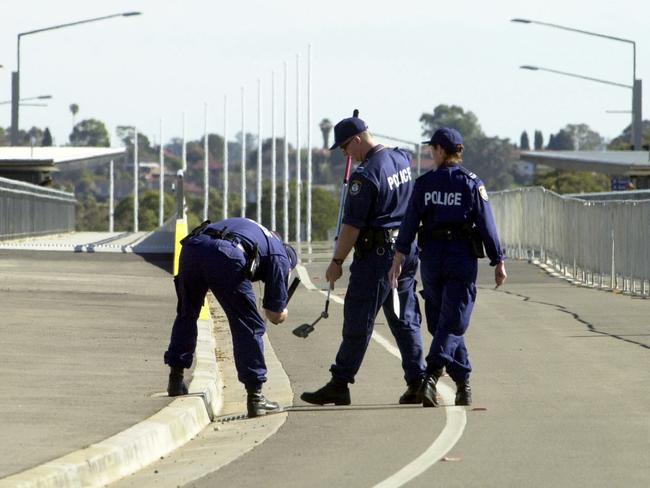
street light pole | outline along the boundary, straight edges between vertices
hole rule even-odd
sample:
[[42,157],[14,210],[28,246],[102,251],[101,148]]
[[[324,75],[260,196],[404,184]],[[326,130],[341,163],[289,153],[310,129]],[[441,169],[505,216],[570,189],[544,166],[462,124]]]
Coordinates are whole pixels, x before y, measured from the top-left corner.
[[[632,89],[632,132],[631,137],[634,150],[642,150],[642,80],[637,80],[636,75],[636,42],[630,39],[622,38],[574,28],[556,24],[521,18],[512,18],[511,22],[526,24],[535,24],[601,38],[631,44],[633,49],[633,72],[632,85],[621,85]],[[597,82],[602,80],[593,80]]]
[[519,67],[522,69],[534,71],[542,71],[549,72],[562,75],[596,82],[604,84],[616,86],[631,89],[633,89],[633,86],[601,79],[586,76],[568,72],[547,68],[529,65],[523,65]]
[[18,143],[19,116],[19,108],[20,90],[19,86],[20,80],[20,52],[21,38],[25,36],[82,24],[104,20],[117,17],[127,17],[141,15],[141,12],[126,12],[115,14],[62,24],[34,30],[25,32],[19,33],[17,37],[17,70],[12,73],[12,103],[11,126],[11,145],[14,146]]

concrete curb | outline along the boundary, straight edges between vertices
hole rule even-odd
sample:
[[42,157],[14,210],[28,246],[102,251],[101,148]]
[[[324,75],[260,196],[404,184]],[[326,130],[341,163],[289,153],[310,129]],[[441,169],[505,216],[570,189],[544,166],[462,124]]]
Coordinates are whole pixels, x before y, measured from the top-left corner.
[[211,319],[198,321],[198,338],[194,376],[189,388],[191,394],[175,400],[153,416],[105,440],[41,465],[0,480],[0,487],[24,488],[31,487],[45,488],[54,487],[99,487],[115,481],[136,471],[157,460],[186,443],[207,426],[222,408],[222,386],[216,363],[213,323]]

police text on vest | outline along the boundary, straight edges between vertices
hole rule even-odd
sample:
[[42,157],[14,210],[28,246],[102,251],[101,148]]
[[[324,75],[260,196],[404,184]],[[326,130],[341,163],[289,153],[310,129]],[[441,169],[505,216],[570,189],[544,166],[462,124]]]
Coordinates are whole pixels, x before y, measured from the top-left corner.
[[398,187],[402,184],[407,182],[411,180],[411,171],[409,167],[404,169],[399,171],[399,172],[387,177],[387,181],[389,186],[389,189],[392,190]]
[[461,198],[462,194],[458,192],[451,193],[435,191],[432,191],[424,194],[424,204],[426,207],[429,203],[437,205],[450,206],[461,206]]

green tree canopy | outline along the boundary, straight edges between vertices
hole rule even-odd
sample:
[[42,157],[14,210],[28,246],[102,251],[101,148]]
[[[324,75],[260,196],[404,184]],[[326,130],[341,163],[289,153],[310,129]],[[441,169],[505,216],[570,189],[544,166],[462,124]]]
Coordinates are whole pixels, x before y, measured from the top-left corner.
[[525,131],[523,131],[520,137],[520,148],[522,151],[526,151],[530,150],[530,145],[528,133]]
[[[622,133],[611,141],[608,146],[608,149],[613,150],[632,150],[631,135],[631,125],[628,125],[622,132]],[[642,125],[642,146],[646,147],[650,146],[650,120],[643,120]]]
[[537,150],[542,150],[544,146],[544,140],[542,132],[540,130],[536,130],[534,134],[534,149]]
[[569,135],[574,142],[575,148],[577,150],[596,150],[602,145],[603,139],[598,133],[594,131],[586,124],[568,124],[564,129]]
[[[139,230],[144,231],[153,230],[158,227],[159,219],[159,192],[154,190],[147,190],[138,194],[139,218]],[[118,202],[115,208],[114,221],[115,230],[129,231],[133,231],[133,195],[129,195]],[[164,193],[164,219],[170,218],[175,210],[175,201],[173,196],[169,193]]]
[[549,150],[573,150],[575,149],[573,137],[565,129],[561,129],[557,134],[551,134],[547,148]]
[[72,132],[69,137],[70,143],[73,146],[110,147],[110,140],[108,132],[103,122],[95,119],[84,119],[75,125]]
[[535,175],[535,184],[560,194],[571,193],[584,193],[608,191],[611,189],[611,183],[608,176],[600,173],[580,172],[558,170],[554,170],[546,173]]

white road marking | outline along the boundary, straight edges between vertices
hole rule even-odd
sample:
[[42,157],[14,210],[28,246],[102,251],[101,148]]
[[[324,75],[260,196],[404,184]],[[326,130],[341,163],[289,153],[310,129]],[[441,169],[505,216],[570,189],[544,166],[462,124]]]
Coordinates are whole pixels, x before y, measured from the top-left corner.
[[[455,445],[462,436],[466,423],[466,412],[463,407],[452,406],[444,408],[446,415],[446,422],[444,428],[430,446],[419,456],[392,475],[376,485],[375,488],[396,488],[401,486],[423,473],[448,453]],[[389,341],[379,333],[373,331],[372,339],[394,356],[401,359],[400,351]],[[296,269],[301,281],[306,288],[313,291],[318,291],[327,297],[327,292],[319,289],[311,282],[308,271],[304,266],[299,264]],[[455,391],[449,386],[441,381],[436,385],[445,405],[453,405],[455,400]],[[330,295],[331,300],[343,305],[344,301],[340,296]]]

